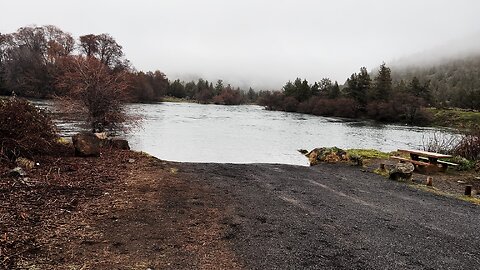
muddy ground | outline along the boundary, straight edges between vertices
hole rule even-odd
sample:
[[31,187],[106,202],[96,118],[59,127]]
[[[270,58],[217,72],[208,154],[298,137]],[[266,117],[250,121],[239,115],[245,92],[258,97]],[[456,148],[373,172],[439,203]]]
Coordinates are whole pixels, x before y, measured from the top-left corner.
[[[0,172],[0,269],[358,269],[480,269],[479,207],[471,203],[423,191],[411,185],[388,180],[367,170],[347,164],[323,164],[313,167],[266,164],[237,165],[229,164],[195,164],[166,162],[142,154],[129,151],[105,150],[100,158],[78,158],[67,155],[60,157],[42,157],[35,160],[41,164],[28,172],[28,180],[11,177],[6,174],[11,165],[3,163]],[[438,179],[446,178],[457,189],[461,190],[453,175],[438,175]]]

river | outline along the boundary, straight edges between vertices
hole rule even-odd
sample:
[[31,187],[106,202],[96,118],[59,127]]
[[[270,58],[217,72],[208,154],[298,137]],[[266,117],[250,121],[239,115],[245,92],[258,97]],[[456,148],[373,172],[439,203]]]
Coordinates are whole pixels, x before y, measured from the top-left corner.
[[160,104],[135,104],[129,106],[129,110],[141,114],[144,118],[141,129],[135,130],[128,136],[132,149],[146,152],[159,158],[172,161],[193,162],[246,163],[276,163],[302,165],[307,165],[307,159],[296,150],[305,149],[310,150],[316,147],[335,146],[346,149],[351,148],[370,148],[386,151],[391,151],[401,148],[422,149],[424,143],[436,133],[451,134],[447,129],[442,129],[396,125],[384,125],[368,121],[353,121],[294,113],[268,111],[259,106],[254,105],[234,106],[206,105],[186,103],[164,103]]

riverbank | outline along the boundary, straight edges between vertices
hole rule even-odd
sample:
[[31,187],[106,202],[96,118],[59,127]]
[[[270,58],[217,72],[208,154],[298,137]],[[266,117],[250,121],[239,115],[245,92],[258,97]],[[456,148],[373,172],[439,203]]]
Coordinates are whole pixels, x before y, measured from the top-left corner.
[[451,128],[466,129],[479,125],[480,121],[480,112],[476,111],[468,110],[452,109],[443,109],[429,108],[428,111],[432,116],[432,126],[451,127]]
[[[435,195],[401,183],[387,180],[381,176],[367,172],[376,166],[374,161],[364,168],[345,164],[322,164],[313,167],[267,164],[202,164],[166,162],[138,152],[105,149],[100,158],[77,158],[68,148],[58,155],[39,157],[35,161],[40,163],[21,178],[6,175],[11,165],[4,164],[0,167],[1,183],[0,267],[8,269],[206,269],[264,269],[281,268],[382,269],[387,267],[423,265],[435,268],[446,267],[480,266],[466,254],[474,254],[480,241],[475,235],[480,212],[478,207],[460,200]],[[422,180],[424,176],[418,175],[413,180]],[[459,248],[451,251],[452,243]],[[370,258],[388,258],[377,261]]]

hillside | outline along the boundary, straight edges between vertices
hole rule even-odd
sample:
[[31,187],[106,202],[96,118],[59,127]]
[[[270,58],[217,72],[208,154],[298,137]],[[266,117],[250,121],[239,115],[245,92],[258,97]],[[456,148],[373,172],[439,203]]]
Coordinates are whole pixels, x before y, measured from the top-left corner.
[[423,84],[429,82],[429,89],[432,95],[434,105],[438,107],[453,107],[480,110],[480,53],[476,53],[469,56],[463,56],[455,59],[449,58],[444,58],[436,62],[429,62],[429,64],[413,64],[413,62],[407,65],[401,64],[392,64],[392,76],[393,80],[399,82],[403,80],[408,83],[413,77],[417,77]]

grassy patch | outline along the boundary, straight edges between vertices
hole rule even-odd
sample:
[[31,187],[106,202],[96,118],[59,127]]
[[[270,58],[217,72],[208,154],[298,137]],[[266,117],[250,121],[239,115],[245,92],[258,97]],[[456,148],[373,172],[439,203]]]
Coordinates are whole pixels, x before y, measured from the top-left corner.
[[387,159],[390,157],[390,153],[387,153],[383,152],[373,149],[348,149],[346,151],[349,156],[357,156],[362,158],[363,159]]
[[195,101],[193,100],[181,98],[179,98],[168,96],[166,96],[162,98],[162,102],[168,102],[185,103],[195,103]]
[[388,178],[389,176],[389,172],[388,170],[376,169],[372,172],[374,173],[382,176]]
[[476,124],[480,123],[480,112],[462,110],[458,109],[443,109],[429,108],[428,111],[433,115],[432,124],[435,126],[441,126],[459,128],[467,128],[471,127]]
[[472,197],[463,195],[461,196],[458,197],[458,198],[464,201],[465,201],[475,204],[480,205],[480,199],[476,197]]
[[411,187],[424,191],[432,193],[436,195],[448,197],[457,199],[472,203],[478,205],[480,205],[480,199],[476,197],[467,196],[463,195],[457,195],[445,192],[438,189],[434,187],[430,187],[423,185],[418,185],[412,184]]

